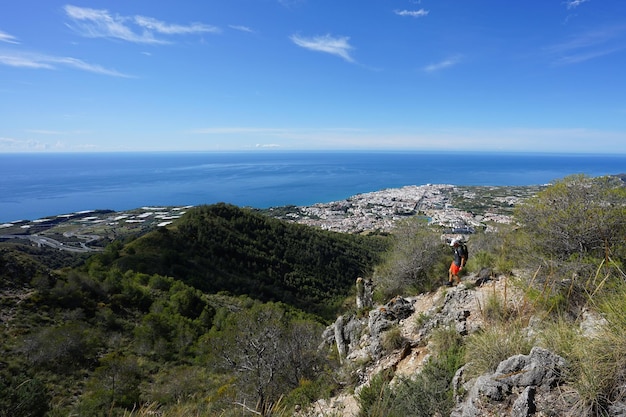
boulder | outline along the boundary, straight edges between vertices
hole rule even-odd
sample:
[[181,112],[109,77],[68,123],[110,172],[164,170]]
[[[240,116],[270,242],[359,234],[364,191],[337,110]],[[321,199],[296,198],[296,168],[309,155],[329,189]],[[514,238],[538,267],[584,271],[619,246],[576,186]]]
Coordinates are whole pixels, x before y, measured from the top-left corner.
[[[457,405],[450,417],[476,417],[493,413],[501,413],[510,408],[510,415],[514,417],[527,417],[533,415],[537,409],[552,409],[554,404],[537,404],[536,392],[549,393],[551,389],[562,382],[562,375],[566,364],[563,358],[543,348],[534,347],[528,355],[515,355],[501,362],[494,373],[482,375],[466,384],[461,384],[464,368],[459,369],[453,383]],[[462,388],[467,390],[467,394],[464,398],[459,394]]]

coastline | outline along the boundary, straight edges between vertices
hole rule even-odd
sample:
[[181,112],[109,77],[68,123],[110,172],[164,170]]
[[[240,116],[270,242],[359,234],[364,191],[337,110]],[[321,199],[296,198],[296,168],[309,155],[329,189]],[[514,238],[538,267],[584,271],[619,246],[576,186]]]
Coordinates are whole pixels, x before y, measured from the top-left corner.
[[[512,211],[516,204],[539,191],[542,186],[457,186],[445,184],[427,185],[383,189],[379,191],[354,195],[346,199],[306,206],[289,206],[273,207],[259,211],[276,218],[342,233],[354,233],[391,232],[397,222],[412,216],[425,216],[432,223],[438,225],[452,233],[465,234],[481,229],[488,231],[501,225],[510,223]],[[109,241],[118,237],[168,226],[194,206],[144,206],[129,211],[93,210],[50,216],[32,221],[25,220],[0,224],[0,241],[26,239],[36,246],[81,253],[102,250]]]
[[626,165],[626,155],[531,154],[459,152],[347,151],[319,152],[266,151],[260,152],[187,153],[51,154],[0,154],[0,164],[3,174],[0,179],[0,223],[93,209],[129,210],[146,205],[155,206],[178,206],[208,204],[224,202],[243,207],[262,209],[289,205],[306,206],[324,202],[342,200],[356,194],[374,192],[384,189],[427,184],[454,184],[458,186],[529,186],[546,184],[572,174],[599,176],[623,172]]

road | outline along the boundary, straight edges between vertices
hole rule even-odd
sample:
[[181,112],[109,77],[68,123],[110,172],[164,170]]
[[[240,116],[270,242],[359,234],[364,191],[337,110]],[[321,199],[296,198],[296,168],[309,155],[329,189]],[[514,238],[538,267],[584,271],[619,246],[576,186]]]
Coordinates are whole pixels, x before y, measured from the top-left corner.
[[[86,245],[86,243],[80,243],[80,247],[66,245],[60,241],[47,237],[36,235],[12,235],[0,235],[0,240],[11,239],[18,239],[29,240],[38,246],[47,246],[56,249],[78,253],[83,253],[100,251],[103,249],[97,248],[91,248]],[[93,235],[87,236],[77,236],[77,237],[89,239],[87,243],[89,243],[100,238],[99,236]]]

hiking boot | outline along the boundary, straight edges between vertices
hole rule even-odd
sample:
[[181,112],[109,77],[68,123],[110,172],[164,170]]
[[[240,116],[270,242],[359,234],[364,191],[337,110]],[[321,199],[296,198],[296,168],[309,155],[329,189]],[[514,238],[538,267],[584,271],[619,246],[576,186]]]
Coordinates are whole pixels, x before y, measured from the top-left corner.
[[449,281],[446,283],[446,286],[451,287],[453,286],[453,283]]

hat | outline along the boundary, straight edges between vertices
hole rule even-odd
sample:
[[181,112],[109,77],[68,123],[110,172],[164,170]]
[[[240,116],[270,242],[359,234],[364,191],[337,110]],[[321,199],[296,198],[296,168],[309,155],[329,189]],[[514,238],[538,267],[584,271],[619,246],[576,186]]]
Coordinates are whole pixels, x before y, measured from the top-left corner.
[[450,242],[450,246],[454,246],[459,243],[459,239],[454,239]]

